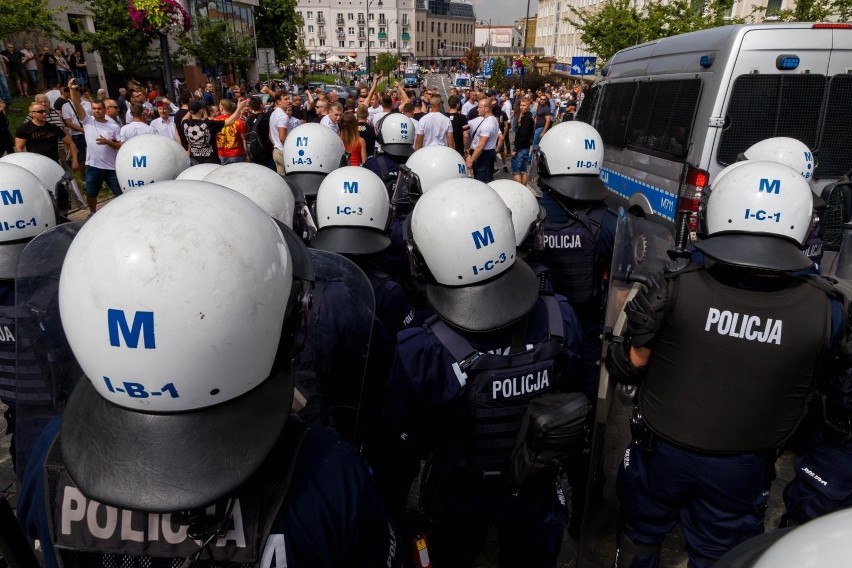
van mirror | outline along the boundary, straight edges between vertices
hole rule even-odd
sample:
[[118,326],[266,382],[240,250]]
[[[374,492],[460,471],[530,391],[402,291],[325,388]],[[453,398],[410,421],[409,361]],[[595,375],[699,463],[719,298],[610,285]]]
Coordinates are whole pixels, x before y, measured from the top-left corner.
[[852,220],[852,181],[840,181],[828,185],[823,190],[822,197],[826,204],[825,208],[820,217],[822,226],[822,237],[824,241],[824,250],[840,251],[844,230],[844,226]]

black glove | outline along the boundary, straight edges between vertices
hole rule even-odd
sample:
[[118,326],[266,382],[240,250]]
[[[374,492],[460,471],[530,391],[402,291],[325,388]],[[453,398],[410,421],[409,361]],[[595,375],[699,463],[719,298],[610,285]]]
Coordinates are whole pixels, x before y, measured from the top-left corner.
[[665,318],[665,312],[667,297],[667,283],[660,273],[651,278],[645,290],[638,293],[625,307],[625,313],[628,319],[627,328],[631,338],[631,345],[635,347],[645,347],[654,339]]

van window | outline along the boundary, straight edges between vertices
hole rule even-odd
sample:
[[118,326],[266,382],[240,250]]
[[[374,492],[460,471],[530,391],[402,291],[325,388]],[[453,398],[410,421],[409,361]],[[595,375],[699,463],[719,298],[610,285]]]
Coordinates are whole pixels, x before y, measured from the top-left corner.
[[738,76],[732,89],[719,148],[716,159],[721,165],[728,165],[737,161],[738,155],[757,142],[770,137],[785,136],[798,139],[812,149],[816,147],[820,113],[826,89],[826,76],[817,74],[781,75],[750,74]]
[[628,146],[635,150],[666,154],[676,158],[685,157],[688,151],[690,134],[701,91],[701,79],[696,79],[644,82],[639,85],[636,102],[628,126]]
[[601,89],[599,86],[592,86],[586,93],[576,115],[575,120],[591,124],[592,115],[596,104],[599,93]]
[[596,127],[605,145],[620,148],[624,146],[626,139],[627,127],[633,102],[634,95],[638,85],[634,82],[607,84],[604,89],[598,117],[598,123]]
[[820,140],[816,153],[817,165],[815,172],[817,178],[836,178],[840,177],[852,168],[852,117],[852,75],[845,74],[832,77],[829,82],[829,90],[823,127],[821,131]]

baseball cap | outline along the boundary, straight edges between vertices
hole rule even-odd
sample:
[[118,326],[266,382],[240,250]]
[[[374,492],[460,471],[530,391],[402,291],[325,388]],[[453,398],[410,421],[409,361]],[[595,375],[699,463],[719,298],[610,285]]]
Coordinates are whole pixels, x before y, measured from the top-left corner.
[[415,97],[412,101],[415,107],[420,106],[422,103],[422,101],[420,97]]
[[199,101],[191,101],[188,106],[190,112],[194,114],[200,112],[204,107],[203,103]]

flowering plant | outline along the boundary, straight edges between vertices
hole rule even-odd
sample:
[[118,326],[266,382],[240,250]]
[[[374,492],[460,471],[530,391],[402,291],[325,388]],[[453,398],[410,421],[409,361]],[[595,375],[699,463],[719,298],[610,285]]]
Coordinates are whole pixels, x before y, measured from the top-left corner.
[[191,29],[192,23],[189,14],[177,0],[129,0],[129,13],[134,29],[167,34],[183,35]]

